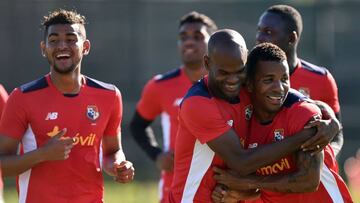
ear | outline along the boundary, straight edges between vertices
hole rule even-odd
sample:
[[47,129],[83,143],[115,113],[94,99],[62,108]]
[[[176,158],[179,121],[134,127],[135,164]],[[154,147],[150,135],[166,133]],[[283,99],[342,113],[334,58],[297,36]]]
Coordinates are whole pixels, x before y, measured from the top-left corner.
[[86,39],[83,43],[83,55],[88,55],[90,51],[91,45],[90,41]]
[[292,31],[290,35],[289,36],[289,44],[295,45],[296,43],[297,45],[298,39],[298,35],[296,31]]
[[46,45],[45,41],[41,41],[40,44],[41,53],[43,57],[46,57],[46,53],[45,48],[46,50]]
[[208,55],[204,55],[203,59],[205,68],[209,73],[210,70],[210,57]]

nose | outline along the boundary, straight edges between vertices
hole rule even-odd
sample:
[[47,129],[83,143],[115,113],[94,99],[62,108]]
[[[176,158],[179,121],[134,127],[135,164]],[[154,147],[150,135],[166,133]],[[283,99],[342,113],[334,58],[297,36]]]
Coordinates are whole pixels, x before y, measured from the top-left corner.
[[57,48],[62,49],[66,48],[68,45],[65,40],[59,40],[59,42],[57,44]]
[[226,81],[228,81],[226,82],[232,85],[238,84],[240,81],[240,76],[237,74],[232,74],[230,75],[229,75]]
[[283,82],[279,80],[277,82],[276,80],[273,84],[273,87],[275,91],[282,92],[284,92],[285,88]]

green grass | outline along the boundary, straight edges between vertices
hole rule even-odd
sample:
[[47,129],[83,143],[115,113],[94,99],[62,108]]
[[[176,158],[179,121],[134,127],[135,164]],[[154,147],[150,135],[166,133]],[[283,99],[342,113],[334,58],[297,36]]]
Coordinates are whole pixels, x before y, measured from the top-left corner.
[[[127,184],[119,184],[114,181],[105,181],[105,203],[117,203],[121,202],[126,203],[138,203],[142,202],[151,203],[158,203],[157,182],[134,182]],[[6,187],[5,185],[4,192],[4,198],[6,203],[18,203],[18,198],[16,189],[14,186]]]
[[[129,184],[119,184],[113,181],[105,181],[105,203],[120,203],[118,202],[126,203],[139,203],[143,202],[150,203],[158,203],[157,182],[138,182],[136,181]],[[4,194],[5,202],[8,203],[17,203],[18,201],[17,194],[16,190],[14,186],[7,187],[5,186]],[[355,203],[360,203],[360,195],[353,192],[352,195]]]

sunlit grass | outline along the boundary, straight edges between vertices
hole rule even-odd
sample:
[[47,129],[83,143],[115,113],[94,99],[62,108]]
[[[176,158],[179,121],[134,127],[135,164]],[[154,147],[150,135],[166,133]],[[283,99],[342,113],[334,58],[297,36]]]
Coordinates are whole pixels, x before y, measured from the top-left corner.
[[[144,203],[142,202],[151,203],[158,203],[157,192],[157,182],[135,182],[128,184],[119,184],[113,181],[105,181],[105,203],[120,203],[118,202],[126,203]],[[14,186],[5,187],[4,196],[6,203],[17,203],[18,201],[17,194],[16,190]],[[355,191],[352,191],[352,196],[355,203],[360,203],[360,194],[356,194]]]
[[[105,181],[105,202],[108,203],[140,203],[144,202],[149,203],[158,203],[157,186],[157,182],[135,182],[128,184],[119,184],[114,181]],[[6,203],[18,203],[18,197],[15,186],[11,186],[9,187],[5,187],[4,194],[4,198]]]

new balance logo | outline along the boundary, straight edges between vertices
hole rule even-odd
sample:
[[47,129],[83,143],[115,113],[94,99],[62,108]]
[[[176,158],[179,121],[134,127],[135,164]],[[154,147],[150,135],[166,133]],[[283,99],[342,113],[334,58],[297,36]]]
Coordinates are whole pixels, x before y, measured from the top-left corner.
[[180,106],[181,102],[182,102],[183,98],[178,98],[174,101],[173,105],[176,106]]
[[56,120],[58,116],[58,112],[49,112],[46,117],[45,120]]
[[229,120],[228,119],[227,124],[232,127],[233,125],[233,120]]

